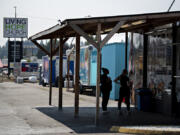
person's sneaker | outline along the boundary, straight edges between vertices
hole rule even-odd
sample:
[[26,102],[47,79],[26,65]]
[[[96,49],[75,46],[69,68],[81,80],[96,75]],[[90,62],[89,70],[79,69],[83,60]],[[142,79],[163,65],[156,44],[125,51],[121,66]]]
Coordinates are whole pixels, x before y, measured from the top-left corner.
[[108,113],[108,111],[106,110],[102,110],[102,114],[104,115]]

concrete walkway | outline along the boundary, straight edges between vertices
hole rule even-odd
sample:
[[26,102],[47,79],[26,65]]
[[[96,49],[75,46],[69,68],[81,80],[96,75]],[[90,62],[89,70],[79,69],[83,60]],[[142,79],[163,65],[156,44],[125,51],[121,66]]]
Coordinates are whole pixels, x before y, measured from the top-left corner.
[[[50,134],[48,135],[62,134],[118,134],[119,131],[122,134],[126,133],[133,134],[131,133],[162,134],[173,134],[180,134],[180,127],[178,126],[180,123],[180,119],[164,116],[160,114],[140,112],[137,111],[131,107],[132,112],[130,116],[126,115],[126,110],[127,109],[123,108],[123,115],[119,115],[117,108],[117,102],[110,100],[109,104],[108,113],[104,113],[100,112],[100,119],[99,126],[94,126],[95,116],[95,97],[92,97],[84,95],[80,95],[80,100],[79,117],[74,119],[74,93],[70,92],[63,91],[63,109],[59,111],[57,107],[58,99],[58,89],[53,87],[52,106],[48,106],[49,94],[48,87],[43,87],[36,84],[26,83],[22,84],[18,84],[11,82],[5,82],[0,84],[0,135],[4,135],[7,134],[11,135],[22,134],[29,134],[27,135],[36,134]],[[160,132],[153,132],[155,131],[162,131]]]

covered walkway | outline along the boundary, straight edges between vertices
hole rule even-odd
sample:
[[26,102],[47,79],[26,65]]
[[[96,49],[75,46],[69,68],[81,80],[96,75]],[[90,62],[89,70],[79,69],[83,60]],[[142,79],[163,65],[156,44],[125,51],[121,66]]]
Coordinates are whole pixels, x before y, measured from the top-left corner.
[[[59,68],[60,75],[59,84],[59,104],[58,106],[60,110],[63,106],[62,99],[62,70],[62,59],[63,45],[67,40],[68,38],[72,37],[76,37],[76,43],[75,50],[76,54],[75,61],[75,88],[74,86],[75,94],[75,107],[74,116],[77,117],[79,116],[79,67],[80,39],[81,35],[83,37],[91,44],[97,49],[97,72],[96,95],[96,104],[95,119],[95,123],[98,124],[99,120],[99,100],[100,86],[99,88],[100,80],[100,60],[101,50],[104,45],[108,42],[115,33],[121,33],[126,32],[126,50],[125,48],[126,56],[126,69],[127,67],[127,54],[128,36],[128,32],[139,33],[143,35],[143,46],[144,44],[143,53],[143,83],[142,87],[147,87],[147,57],[148,33],[155,29],[156,27],[161,26],[168,24],[173,24],[173,35],[171,36],[176,37],[176,22],[180,20],[180,11],[176,12],[168,12],[156,13],[142,14],[132,15],[114,16],[102,17],[86,18],[72,19],[68,19],[64,21],[59,25],[54,26],[51,28],[36,34],[28,38],[34,43],[41,49],[49,55],[51,60],[53,55],[59,50],[60,57]],[[174,112],[176,107],[176,91],[175,87],[176,81],[174,77],[176,74],[176,60],[175,62],[176,55],[175,51],[177,46],[173,46],[173,51],[172,74],[172,112]],[[42,40],[45,39],[51,39],[51,48],[50,52],[49,52],[43,48],[38,44],[37,40]],[[60,45],[53,50],[53,44],[52,40],[58,38],[60,39]],[[50,79],[50,92],[49,103],[51,106],[52,87]],[[91,38],[91,35],[96,35],[96,40]],[[105,38],[101,40],[101,35],[106,34]],[[177,43],[176,39],[173,38],[173,44]],[[51,66],[52,68],[52,63]]]

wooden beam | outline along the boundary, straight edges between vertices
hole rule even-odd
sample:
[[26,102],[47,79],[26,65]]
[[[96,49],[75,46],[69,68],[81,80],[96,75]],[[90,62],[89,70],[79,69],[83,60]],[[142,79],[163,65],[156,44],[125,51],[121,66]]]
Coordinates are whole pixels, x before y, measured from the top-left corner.
[[59,81],[58,79],[59,83],[59,97],[58,108],[61,109],[62,109],[62,103],[63,95],[62,97],[63,93],[63,89],[62,85],[63,81],[63,49],[64,41],[62,37],[60,39],[60,43],[59,47],[60,45],[59,50]]
[[74,45],[72,49],[71,47],[71,49],[67,55],[68,58],[71,54],[72,54],[75,49],[75,47]]
[[[59,45],[53,52],[53,57],[59,50]],[[64,38],[66,39],[61,39],[63,40],[62,42],[63,46],[64,44],[69,38]]]
[[169,18],[170,20],[174,18],[179,18],[180,14],[180,12],[171,12],[169,13],[165,12],[161,12],[163,13],[158,13],[138,14],[122,16],[113,16],[101,17],[97,17],[86,19],[70,19],[66,20],[67,22],[68,23],[81,25],[80,24],[98,23],[102,23],[115,22],[124,21],[128,21],[132,20],[133,21],[149,19],[158,19],[160,20],[164,18]]
[[53,58],[52,54],[53,50],[52,46],[53,48],[52,38],[50,41],[50,70],[49,83],[49,105],[52,105],[52,56]]
[[[98,125],[99,123],[99,103],[100,89],[100,70],[101,66],[100,68],[101,63],[100,65],[101,57],[101,50],[100,46],[97,48],[97,74],[96,89],[96,111],[95,124]],[[98,44],[100,45],[101,40],[101,32],[100,34],[101,28],[101,24],[98,24],[97,35]]]
[[[178,113],[178,105],[176,92],[176,88],[177,84],[175,76],[177,75],[177,55],[180,55],[176,53],[178,52],[177,48],[179,48],[175,45],[173,45],[172,48],[172,80],[171,95],[171,110],[172,116],[176,116]],[[173,32],[172,33],[173,43],[177,43],[178,38],[177,34],[178,34],[177,28],[177,24],[175,23],[174,22],[172,29]]]
[[75,31],[80,35],[84,37],[88,42],[97,48],[98,48],[98,44],[89,36],[88,35],[88,34],[83,31],[80,27],[75,24],[70,24],[70,25],[74,31]]
[[49,56],[50,56],[50,53],[40,45],[37,41],[33,40],[31,40],[34,44],[46,54]]
[[74,116],[77,117],[78,117],[79,113],[79,74],[80,60],[80,37],[78,34],[76,37],[76,50],[75,65],[75,89],[74,87],[75,93],[75,112]]
[[127,56],[128,50],[127,52],[128,46],[128,32],[126,32],[125,35],[125,68],[127,71]]
[[147,34],[143,34],[143,47],[144,45],[143,50],[143,88],[147,88],[147,61],[148,47],[148,35]]
[[66,26],[62,25],[64,26],[58,24],[48,29],[38,33],[34,35],[29,38],[31,40],[36,40],[45,39],[49,39],[53,37],[52,34],[53,33],[54,33],[60,29]]
[[56,47],[57,39],[56,37],[54,40],[54,49]]
[[116,25],[111,31],[103,40],[100,45],[101,49],[109,40],[120,28],[124,23],[126,21],[121,21],[116,24]]
[[67,58],[67,91],[69,91],[69,85],[70,77],[69,73],[70,67],[70,55],[68,55]]
[[148,30],[147,29],[151,30],[156,28],[156,27],[168,24],[175,22],[175,20],[171,19],[172,20],[166,19],[162,19],[160,20],[154,20],[156,21],[150,20],[146,20],[146,23],[145,23],[138,25],[131,26],[127,28],[123,29],[121,29],[117,32],[119,33],[126,32],[131,32],[140,33],[144,32],[144,29]]

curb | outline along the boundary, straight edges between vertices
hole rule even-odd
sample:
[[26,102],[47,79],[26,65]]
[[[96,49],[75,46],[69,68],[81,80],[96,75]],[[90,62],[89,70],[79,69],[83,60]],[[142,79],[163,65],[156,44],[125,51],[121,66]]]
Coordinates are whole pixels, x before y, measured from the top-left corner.
[[145,129],[131,128],[126,127],[112,126],[110,130],[112,132],[126,133],[129,134],[139,134],[154,135],[180,135],[180,131],[176,131],[168,130],[170,131],[166,130],[159,130]]

